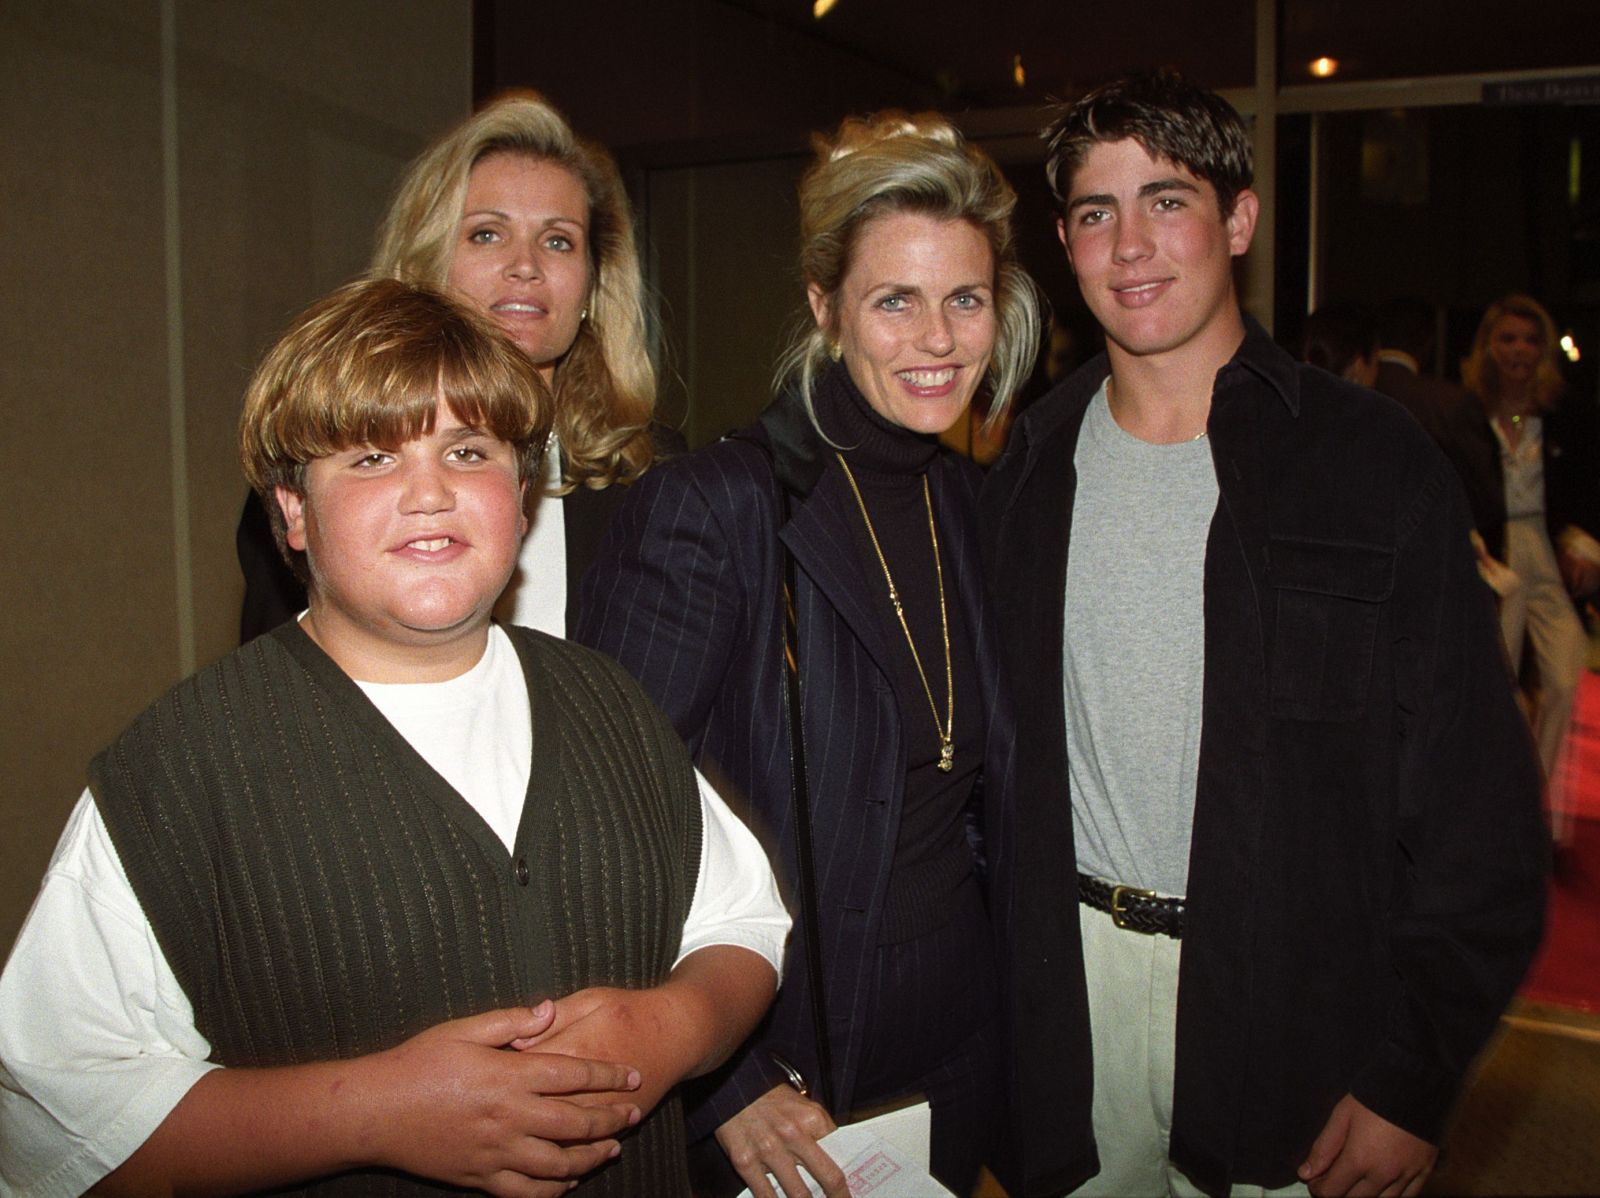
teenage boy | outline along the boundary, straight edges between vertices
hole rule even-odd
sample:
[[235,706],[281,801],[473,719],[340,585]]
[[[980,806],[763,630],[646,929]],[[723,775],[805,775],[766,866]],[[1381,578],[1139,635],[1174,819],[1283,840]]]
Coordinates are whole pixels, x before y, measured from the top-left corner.
[[552,399],[526,358],[473,315],[433,292],[382,280],[349,285],[310,308],[265,359],[249,387],[240,431],[245,471],[272,511],[279,544],[310,583],[309,612],[174,687],[98,758],[0,985],[0,1189],[31,1194],[257,1191],[410,1194],[467,1186],[505,1195],[558,1195],[581,1176],[585,1193],[688,1193],[676,1082],[715,1067],[743,1038],[771,1002],[787,920],[756,842],[698,780],[670,726],[615,663],[561,640],[490,622],[524,534],[523,501],[550,425]]
[[1468,549],[1465,502],[1446,462],[1402,410],[1371,392],[1296,363],[1239,309],[1232,265],[1249,247],[1258,212],[1245,127],[1222,98],[1167,72],[1123,77],[1067,107],[1047,133],[1060,239],[1107,350],[1027,411],[984,489],[987,549],[1019,711],[1020,797],[1016,860],[996,864],[1014,931],[1014,1029],[1031,1048],[1014,1097],[1023,1179],[1012,1193],[1182,1193],[1238,1187],[1322,1194],[1417,1192],[1463,1075],[1519,981],[1539,937],[1543,889],[1537,776],[1496,648],[1493,614]]

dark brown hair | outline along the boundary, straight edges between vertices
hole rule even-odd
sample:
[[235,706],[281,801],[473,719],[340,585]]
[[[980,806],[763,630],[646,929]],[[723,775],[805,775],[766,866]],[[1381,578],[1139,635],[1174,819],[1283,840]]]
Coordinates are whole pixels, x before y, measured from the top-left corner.
[[1073,103],[1062,106],[1042,136],[1048,141],[1046,176],[1058,203],[1067,204],[1073,177],[1094,144],[1134,139],[1152,156],[1178,164],[1213,186],[1223,218],[1231,215],[1237,195],[1253,183],[1253,154],[1248,134],[1240,114],[1221,96],[1202,88],[1174,70],[1157,70],[1130,74],[1100,86]]

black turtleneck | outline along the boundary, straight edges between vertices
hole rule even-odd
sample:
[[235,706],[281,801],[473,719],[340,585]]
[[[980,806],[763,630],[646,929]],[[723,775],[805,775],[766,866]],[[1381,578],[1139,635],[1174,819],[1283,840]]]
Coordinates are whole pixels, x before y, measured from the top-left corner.
[[883,418],[870,407],[840,363],[819,381],[813,401],[820,428],[840,449],[859,488],[889,570],[892,574],[928,681],[926,690],[889,599],[883,566],[858,510],[852,526],[854,550],[890,655],[890,677],[899,710],[907,772],[901,819],[880,943],[897,943],[936,929],[956,911],[955,893],[973,873],[962,813],[981,765],[984,718],[980,682],[948,545],[939,546],[954,680],[954,768],[948,774],[937,769],[947,698],[946,671],[939,594],[923,479],[939,448],[936,437],[914,433]]

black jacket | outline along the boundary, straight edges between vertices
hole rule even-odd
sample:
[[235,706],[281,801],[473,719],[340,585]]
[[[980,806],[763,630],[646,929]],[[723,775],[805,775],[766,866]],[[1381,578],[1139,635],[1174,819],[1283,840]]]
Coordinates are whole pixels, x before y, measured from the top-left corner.
[[1414,416],[1455,467],[1466,491],[1473,522],[1484,540],[1488,552],[1498,560],[1504,557],[1505,501],[1499,474],[1498,448],[1486,424],[1478,401],[1459,385],[1435,376],[1419,374],[1396,362],[1382,361],[1373,389],[1392,398]]
[[[1546,845],[1538,808],[1539,776],[1501,664],[1489,594],[1475,574],[1464,501],[1449,466],[1412,420],[1388,400],[1292,361],[1252,322],[1236,357],[1217,375],[1208,430],[1221,495],[1206,549],[1203,720],[1180,981],[1171,1159],[1201,1185],[1287,1185],[1335,1103],[1347,1091],[1388,1120],[1435,1141],[1463,1075],[1520,980],[1540,937]],[[1075,481],[1073,457],[1083,412],[1109,370],[1102,355],[1024,414],[983,491],[984,550],[1018,714],[1014,852],[996,864],[996,892],[1013,936],[1010,1008],[1024,1066],[1015,1080],[1013,1195],[1059,1193],[1097,1171],[1090,1120],[1091,1060],[1079,935],[1062,682],[1062,607]]]

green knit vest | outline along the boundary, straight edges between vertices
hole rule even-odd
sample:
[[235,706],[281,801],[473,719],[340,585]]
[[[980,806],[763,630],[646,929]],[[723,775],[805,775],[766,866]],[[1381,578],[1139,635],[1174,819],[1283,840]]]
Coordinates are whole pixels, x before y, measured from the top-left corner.
[[[219,1064],[264,1067],[352,1057],[388,1048],[435,1023],[598,985],[639,988],[664,981],[676,955],[698,875],[702,831],[697,789],[685,749],[667,721],[613,661],[573,644],[524,629],[508,628],[529,685],[533,738],[531,778],[513,853],[293,621],[191,677],[160,698],[90,768],[91,787],[127,875]],[[687,1194],[682,1114],[675,1093],[623,1141],[623,1154],[579,1187],[585,1195]],[[401,1195],[447,1192],[449,1188],[384,1171],[341,1174],[292,1193]]]

